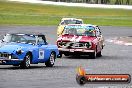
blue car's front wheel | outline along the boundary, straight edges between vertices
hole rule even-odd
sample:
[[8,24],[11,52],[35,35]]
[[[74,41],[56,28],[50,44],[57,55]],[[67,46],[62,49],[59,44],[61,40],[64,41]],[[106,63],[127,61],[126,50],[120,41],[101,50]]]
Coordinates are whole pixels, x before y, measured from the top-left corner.
[[52,52],[50,56],[48,61],[46,62],[45,63],[46,67],[53,67],[55,60],[55,56],[56,58],[55,53]]
[[29,54],[27,54],[24,59],[22,63],[20,65],[21,68],[29,68],[31,63],[31,55]]

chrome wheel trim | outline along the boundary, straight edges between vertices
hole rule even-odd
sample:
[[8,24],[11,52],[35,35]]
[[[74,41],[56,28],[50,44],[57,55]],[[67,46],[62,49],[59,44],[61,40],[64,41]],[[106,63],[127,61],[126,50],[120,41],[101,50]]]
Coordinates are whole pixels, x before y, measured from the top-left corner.
[[52,53],[50,56],[50,63],[53,65],[55,61],[55,55]]
[[30,61],[30,56],[28,54],[26,57],[26,64],[25,62],[27,68],[28,67],[29,67],[31,62]]

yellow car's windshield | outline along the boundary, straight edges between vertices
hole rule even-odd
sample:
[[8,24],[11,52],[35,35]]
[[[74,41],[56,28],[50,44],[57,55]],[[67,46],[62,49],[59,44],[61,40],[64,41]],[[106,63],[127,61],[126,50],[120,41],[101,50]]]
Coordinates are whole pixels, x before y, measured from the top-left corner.
[[65,25],[72,24],[82,24],[82,21],[78,20],[65,20],[61,22],[61,25]]

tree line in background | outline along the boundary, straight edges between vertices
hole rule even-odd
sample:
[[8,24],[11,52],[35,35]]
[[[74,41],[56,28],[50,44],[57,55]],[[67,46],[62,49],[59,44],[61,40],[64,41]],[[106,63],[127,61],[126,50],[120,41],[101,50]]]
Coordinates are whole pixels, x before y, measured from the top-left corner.
[[99,4],[111,4],[124,5],[122,4],[127,5],[132,4],[132,0],[47,0],[49,1],[62,2],[67,2],[80,3],[86,3]]

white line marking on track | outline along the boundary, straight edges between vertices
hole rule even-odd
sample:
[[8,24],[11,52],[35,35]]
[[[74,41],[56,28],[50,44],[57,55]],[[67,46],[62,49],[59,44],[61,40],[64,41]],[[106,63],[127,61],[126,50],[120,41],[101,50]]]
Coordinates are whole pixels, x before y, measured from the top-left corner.
[[120,45],[132,46],[132,43],[128,42],[122,41],[115,39],[108,39],[105,41],[109,42]]

